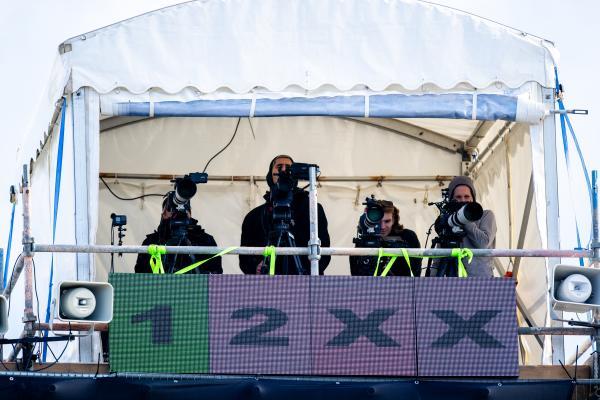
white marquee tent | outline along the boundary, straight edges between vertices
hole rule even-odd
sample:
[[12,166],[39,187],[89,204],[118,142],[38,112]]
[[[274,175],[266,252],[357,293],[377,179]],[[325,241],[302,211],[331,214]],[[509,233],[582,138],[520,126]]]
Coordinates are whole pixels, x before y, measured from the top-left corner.
[[[208,166],[209,183],[200,187],[192,202],[194,215],[222,246],[239,244],[241,220],[248,211],[262,202],[267,165],[274,155],[283,153],[320,166],[322,179],[317,193],[327,215],[333,247],[350,247],[364,198],[371,194],[394,201],[400,210],[402,224],[416,231],[423,246],[437,211],[426,203],[440,199],[440,190],[450,177],[466,172],[475,179],[480,203],[494,211],[498,221],[497,248],[558,248],[558,199],[553,88],[556,50],[549,41],[451,9],[411,0],[197,0],[151,12],[68,40],[61,44],[47,98],[38,115],[41,121],[22,146],[18,157],[31,166],[33,235],[37,243],[109,244],[111,212],[129,216],[125,244],[138,244],[158,225],[161,197],[148,197],[130,202],[116,199],[99,177],[121,198],[168,191],[171,183],[162,177],[197,171],[235,135],[231,145]],[[499,275],[509,266],[518,274],[518,294],[522,318],[537,326],[546,326],[546,264],[557,260],[529,259],[497,259]],[[106,280],[110,262],[109,255],[55,254],[53,283],[68,279]],[[51,254],[35,254],[40,306],[43,320],[50,276]],[[541,363],[542,342],[532,336],[522,340],[523,362]],[[347,257],[334,257],[326,274],[349,274]],[[84,342],[79,352],[72,350],[68,357],[95,361],[97,352]],[[133,272],[134,255],[116,259],[116,272]],[[224,256],[225,273],[240,273],[237,256]],[[21,290],[17,286],[12,303],[16,311]],[[13,322],[8,335],[17,335],[21,326]],[[12,313],[11,322],[18,321],[18,312]]]

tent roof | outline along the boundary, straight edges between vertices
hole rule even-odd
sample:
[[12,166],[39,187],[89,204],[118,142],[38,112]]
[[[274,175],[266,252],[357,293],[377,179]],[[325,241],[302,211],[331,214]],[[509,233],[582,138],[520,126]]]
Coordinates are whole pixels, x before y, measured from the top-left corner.
[[119,87],[133,93],[142,93],[154,88],[172,94],[190,87],[202,93],[221,91],[248,93],[256,90],[273,92],[307,90],[347,91],[355,89],[415,91],[420,92],[433,88],[443,89],[499,87],[517,88],[530,81],[548,87],[553,86],[554,47],[550,42],[454,9],[412,0],[242,0],[198,0],[150,12],[68,40],[60,46],[67,69],[71,71],[72,90],[87,86],[105,94]]
[[[101,102],[180,101],[266,97],[361,95],[399,93],[416,95],[432,93],[488,93],[515,95],[530,93],[533,86],[552,87],[556,50],[551,42],[463,12],[442,6],[411,0],[221,0],[197,0],[154,11],[69,39],[62,44],[43,101],[17,156],[20,163],[28,162],[44,144],[48,133],[57,121],[61,96],[87,86],[101,94]],[[418,119],[407,122],[433,132],[432,140],[452,149],[456,148],[454,141],[463,142],[467,148],[482,126],[480,122],[470,121]]]

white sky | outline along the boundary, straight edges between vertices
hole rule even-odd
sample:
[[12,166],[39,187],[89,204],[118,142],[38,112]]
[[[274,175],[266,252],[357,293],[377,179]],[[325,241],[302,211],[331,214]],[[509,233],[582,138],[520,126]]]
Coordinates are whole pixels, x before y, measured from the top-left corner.
[[[0,247],[6,247],[10,207],[8,196],[9,185],[17,183],[21,166],[15,164],[16,150],[22,137],[26,134],[41,95],[41,91],[49,77],[51,67],[57,52],[58,44],[70,37],[152,10],[180,2],[165,0],[124,1],[112,0],[88,0],[24,1],[0,0],[0,86],[3,94],[0,98],[0,107],[2,118],[0,163]],[[594,156],[594,150],[600,148],[596,132],[600,122],[598,115],[600,79],[594,78],[600,64],[600,53],[597,41],[600,36],[600,26],[597,22],[600,9],[600,2],[593,0],[564,1],[558,0],[437,0],[436,2],[476,14],[554,41],[561,54],[559,72],[566,91],[565,102],[568,108],[588,108],[590,116],[573,116],[572,121],[579,138],[590,170],[600,168],[600,159]],[[577,194],[562,198],[561,222],[569,226],[568,220],[572,219],[571,211],[566,206],[573,202],[585,209],[587,201],[581,190],[569,190],[567,179],[563,177],[564,192]],[[563,247],[574,247],[573,234],[564,234]],[[565,168],[561,159],[559,169]],[[589,221],[588,215],[584,213],[583,218]],[[574,182],[575,186],[581,186],[581,182]]]

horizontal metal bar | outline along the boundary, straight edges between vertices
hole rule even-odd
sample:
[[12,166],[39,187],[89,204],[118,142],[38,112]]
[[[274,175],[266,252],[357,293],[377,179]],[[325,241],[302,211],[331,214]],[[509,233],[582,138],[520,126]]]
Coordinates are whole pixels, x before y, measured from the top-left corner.
[[[559,250],[537,249],[472,249],[473,255],[477,257],[552,257],[575,258],[589,258],[592,252],[588,250]],[[123,246],[95,245],[33,244],[34,252],[84,253],[147,253],[149,246]],[[320,249],[322,255],[327,256],[333,255],[338,256],[378,256],[380,250],[376,248],[344,248],[324,247]],[[223,251],[228,247],[186,246],[164,246],[168,254],[214,254]],[[450,257],[453,249],[427,249],[409,248],[405,249],[410,256],[439,256]],[[308,255],[309,250],[305,247],[279,247],[275,249],[277,255]],[[237,247],[226,254],[233,255],[239,254],[246,255],[261,255],[265,252],[263,247]],[[403,255],[403,249],[396,248],[385,248],[386,254]]]
[[[87,379],[110,378],[115,377],[115,374],[88,374],[67,372],[65,373],[35,371],[12,371],[0,370],[0,376],[19,377],[32,377],[39,378],[46,377],[57,378],[62,377],[72,379],[76,378],[81,379]],[[42,365],[35,364],[35,368],[42,368],[49,365],[50,363],[46,364],[40,364]]]
[[518,335],[546,335],[569,336],[591,336],[596,334],[595,330],[594,328],[580,327],[518,327]]
[[393,118],[369,118],[345,117],[344,119],[355,121],[367,125],[386,130],[394,133],[400,135],[415,139],[432,146],[454,153],[460,152],[463,146],[462,142],[437,132]]
[[33,343],[50,342],[67,341],[71,341],[75,339],[75,337],[71,335],[61,337],[34,337],[26,336],[22,338],[16,339],[0,339],[0,345],[11,344],[23,343],[27,343],[31,344]]
[[589,113],[587,109],[569,109],[565,110],[550,110],[549,112],[552,114],[567,114],[584,115],[588,115],[588,113]]
[[573,381],[578,385],[600,385],[600,379],[578,379],[576,380]]
[[[454,177],[449,175],[415,176],[385,176],[319,176],[316,181],[323,182],[359,182],[363,181],[380,182],[414,182],[429,181],[440,182],[449,181]],[[98,176],[108,179],[121,179],[144,180],[171,180],[183,177],[183,175],[165,174],[146,174],[124,173],[117,173],[101,172]],[[236,175],[209,175],[209,181],[221,181],[225,182],[238,181],[246,182],[255,181],[266,181],[266,176]]]
[[63,331],[86,332],[92,330],[100,332],[108,331],[108,323],[100,323],[96,324],[73,322],[69,323],[65,322],[55,322],[51,324],[47,323],[34,323],[34,329],[40,331],[48,330],[59,331]]

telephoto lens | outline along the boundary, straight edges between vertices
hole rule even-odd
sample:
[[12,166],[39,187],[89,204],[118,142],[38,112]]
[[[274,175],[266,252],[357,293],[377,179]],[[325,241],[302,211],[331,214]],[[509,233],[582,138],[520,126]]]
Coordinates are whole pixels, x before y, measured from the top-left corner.
[[451,214],[448,218],[448,225],[453,228],[459,228],[463,227],[466,223],[471,222],[477,221],[481,218],[483,214],[483,210],[482,206],[478,203],[474,202],[464,204],[457,212]]

